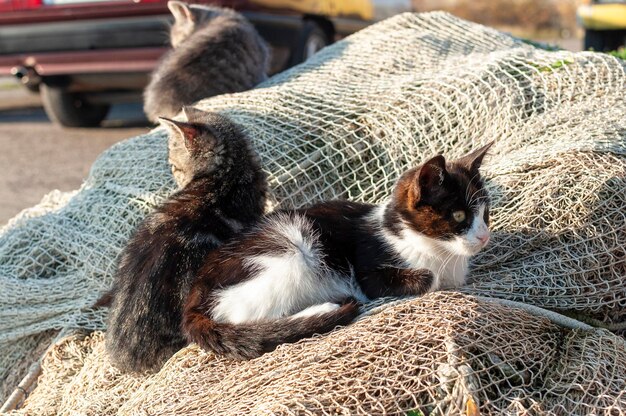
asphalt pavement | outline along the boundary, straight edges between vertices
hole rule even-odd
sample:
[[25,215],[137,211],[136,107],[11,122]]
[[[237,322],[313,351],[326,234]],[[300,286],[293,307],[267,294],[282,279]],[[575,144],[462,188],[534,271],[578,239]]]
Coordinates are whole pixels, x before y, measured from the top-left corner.
[[87,176],[91,165],[102,152],[118,141],[145,133],[151,129],[149,122],[144,117],[141,104],[127,104],[114,106],[103,126],[99,128],[87,129],[70,129],[62,128],[51,123],[43,110],[38,96],[28,92],[19,86],[13,87],[5,81],[0,83],[0,227],[23,209],[37,204],[43,196],[55,189],[66,191],[77,189]]

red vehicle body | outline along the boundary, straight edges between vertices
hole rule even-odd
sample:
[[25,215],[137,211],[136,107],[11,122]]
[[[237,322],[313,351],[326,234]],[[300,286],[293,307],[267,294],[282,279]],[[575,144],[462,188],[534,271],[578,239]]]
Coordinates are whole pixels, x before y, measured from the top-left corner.
[[[172,19],[165,0],[125,0],[78,3],[73,0],[57,0],[58,4],[47,4],[56,0],[0,0],[0,75],[15,75],[30,90],[40,92],[47,113],[54,121],[67,126],[96,126],[106,117],[110,103],[138,101],[159,58],[168,48],[168,29]],[[276,72],[302,61],[317,50],[336,39],[358,30],[371,22],[359,16],[328,16],[303,13],[296,8],[267,6],[271,1],[258,2],[253,0],[204,0],[194,2],[230,7],[244,14],[272,46],[272,71]]]

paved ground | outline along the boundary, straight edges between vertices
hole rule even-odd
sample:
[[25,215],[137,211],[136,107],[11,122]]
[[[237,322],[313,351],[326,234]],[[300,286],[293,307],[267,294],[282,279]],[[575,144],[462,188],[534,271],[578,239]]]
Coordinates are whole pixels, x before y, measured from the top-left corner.
[[30,94],[21,89],[5,88],[0,90],[0,226],[23,209],[38,203],[44,195],[54,189],[66,191],[78,188],[88,173],[91,165],[101,152],[120,140],[141,134],[151,129],[144,117],[140,105],[126,105],[114,107],[103,128],[91,129],[64,129],[50,123],[40,105],[38,97]]

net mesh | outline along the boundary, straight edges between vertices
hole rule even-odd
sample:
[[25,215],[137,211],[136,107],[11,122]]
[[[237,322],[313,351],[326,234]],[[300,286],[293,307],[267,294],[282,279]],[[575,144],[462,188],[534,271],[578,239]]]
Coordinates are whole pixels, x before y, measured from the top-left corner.
[[[197,106],[228,115],[249,133],[269,175],[274,207],[291,207],[336,196],[377,203],[387,196],[401,171],[437,153],[453,158],[491,140],[496,140],[483,169],[492,199],[492,244],[474,259],[469,284],[459,293],[438,293],[381,307],[355,324],[326,336],[290,345],[248,363],[218,359],[191,346],[181,351],[155,376],[122,376],[105,361],[101,333],[73,336],[50,348],[43,362],[43,376],[20,412],[27,414],[321,414],[377,413],[452,414],[473,412],[521,414],[625,414],[626,351],[623,339],[626,313],[626,68],[623,61],[597,53],[546,52],[502,33],[440,13],[400,15],[370,27],[327,48],[302,65],[269,79],[255,90],[203,100]],[[118,144],[100,156],[80,190],[71,194],[52,193],[38,206],[25,211],[0,231],[0,374],[4,380],[42,340],[41,333],[54,329],[102,330],[106,311],[90,308],[112,282],[116,257],[139,220],[175,188],[167,163],[165,131],[159,130]],[[569,314],[612,330],[568,329],[557,317],[545,318],[490,301],[477,295],[516,301]]]
[[624,414],[626,366],[623,340],[607,332],[565,329],[545,318],[459,293],[440,292],[378,308],[354,324],[334,333],[279,347],[275,352],[247,362],[228,360],[203,351],[194,345],[180,350],[157,375],[145,377],[122,374],[106,364],[103,334],[75,335],[54,346],[43,361],[44,373],[21,414],[54,415],[77,414],[99,415],[118,414],[123,415],[292,414],[479,414],[473,409],[480,409],[481,414]]

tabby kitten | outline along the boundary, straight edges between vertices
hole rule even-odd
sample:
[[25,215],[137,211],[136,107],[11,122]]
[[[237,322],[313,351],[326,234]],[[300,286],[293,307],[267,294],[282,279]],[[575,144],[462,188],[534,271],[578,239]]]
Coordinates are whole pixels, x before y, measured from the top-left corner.
[[183,189],[173,194],[138,226],[121,255],[115,279],[114,289],[106,336],[106,349],[111,362],[120,369],[127,372],[156,371],[174,353],[187,343],[180,330],[183,302],[191,283],[191,276],[201,264],[207,253],[242,229],[258,221],[263,212],[266,195],[266,182],[257,158],[244,134],[226,117],[186,107],[184,112],[189,122],[181,122],[163,118],[162,122],[170,131],[171,135],[178,136],[187,149],[187,162],[189,179]]
[[184,306],[183,330],[188,340],[217,353],[245,359],[254,358],[282,343],[295,341],[351,322],[358,313],[358,303],[384,296],[419,295],[442,288],[460,287],[465,282],[469,258],[485,246],[489,239],[489,201],[479,173],[479,167],[490,144],[448,164],[441,154],[402,174],[389,201],[379,206],[343,201],[329,201],[298,210],[278,212],[267,217],[259,226],[209,254],[199,269]]
[[212,6],[194,5],[190,6],[180,1],[169,1],[168,6],[176,19],[171,30],[171,43],[174,48],[165,55],[151,76],[151,80],[144,92],[144,111],[151,121],[156,122],[159,116],[173,117],[180,112],[182,106],[191,104],[204,98],[227,93],[233,93],[248,90],[266,79],[269,62],[269,54],[267,45],[250,22],[240,14],[232,10]]

